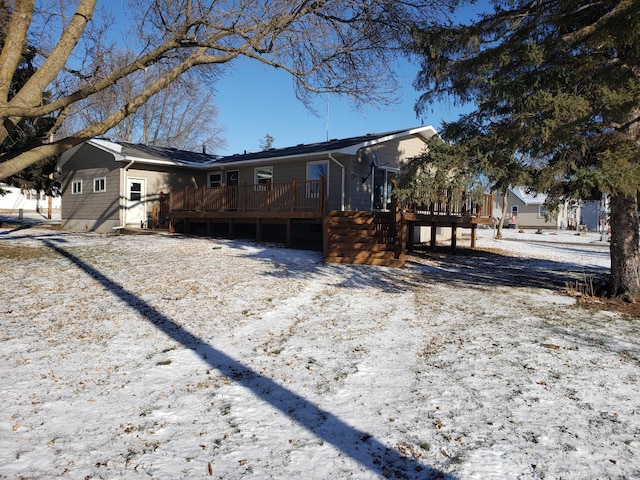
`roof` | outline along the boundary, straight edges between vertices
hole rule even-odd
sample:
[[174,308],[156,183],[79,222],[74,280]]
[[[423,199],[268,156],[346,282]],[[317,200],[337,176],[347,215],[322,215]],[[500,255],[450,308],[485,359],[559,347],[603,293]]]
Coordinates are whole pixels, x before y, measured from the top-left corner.
[[203,153],[177,149],[168,147],[151,146],[143,144],[136,144],[124,142],[118,142],[102,138],[95,138],[76,146],[62,154],[58,165],[62,167],[75,153],[83,145],[87,144],[113,155],[115,161],[120,162],[133,162],[147,164],[196,168],[200,166],[208,165],[216,161],[219,156]]
[[526,205],[540,205],[544,204],[547,198],[547,195],[543,193],[539,193],[532,190],[527,187],[521,186],[510,187],[510,192]]
[[136,144],[120,141],[116,142],[105,139],[92,139],[88,143],[93,145],[114,155],[116,161],[133,161],[143,163],[163,165],[184,166],[190,167],[210,164],[216,160],[217,156],[203,153],[177,149],[168,147],[153,146],[142,144]]
[[418,135],[427,139],[437,134],[436,130],[431,126],[425,126],[412,129],[397,130],[388,132],[358,136],[342,139],[333,139],[328,141],[309,144],[301,144],[289,147],[276,149],[274,148],[263,151],[226,156],[216,160],[215,165],[240,162],[251,162],[267,160],[309,156],[324,153],[334,153],[355,154],[358,149],[395,139],[413,135]]
[[[300,144],[295,146],[250,153],[239,154],[221,157],[214,155],[166,147],[162,147],[113,141],[101,138],[93,138],[86,143],[114,155],[115,161],[124,162],[131,162],[158,165],[198,168],[209,168],[215,165],[224,165],[239,162],[258,162],[317,155],[322,153],[329,154],[339,153],[355,155],[360,148],[374,145],[396,139],[416,135],[427,139],[437,134],[436,130],[431,126],[424,126],[414,128],[333,140],[309,144]],[[77,146],[62,155],[60,165],[64,164],[81,146]]]
[[115,142],[122,147],[121,153],[128,157],[139,157],[152,160],[171,161],[178,163],[195,164],[206,164],[216,160],[217,156],[199,152],[196,152],[166,147],[153,146],[141,144],[135,144],[124,142]]

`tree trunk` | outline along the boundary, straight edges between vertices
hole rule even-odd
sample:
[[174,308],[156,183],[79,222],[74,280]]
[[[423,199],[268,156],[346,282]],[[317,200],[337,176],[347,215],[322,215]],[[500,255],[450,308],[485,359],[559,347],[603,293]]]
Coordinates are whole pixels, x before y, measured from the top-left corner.
[[501,217],[498,222],[497,227],[497,231],[495,237],[496,240],[503,240],[502,232],[504,224],[505,217],[508,210],[508,202],[509,190],[508,185],[502,192],[502,210]]
[[610,246],[611,266],[611,274],[609,292],[611,296],[623,298],[628,301],[633,302],[640,301],[640,224],[637,195],[630,196],[624,195],[612,195],[610,201],[611,215],[610,219],[611,227],[611,242]]

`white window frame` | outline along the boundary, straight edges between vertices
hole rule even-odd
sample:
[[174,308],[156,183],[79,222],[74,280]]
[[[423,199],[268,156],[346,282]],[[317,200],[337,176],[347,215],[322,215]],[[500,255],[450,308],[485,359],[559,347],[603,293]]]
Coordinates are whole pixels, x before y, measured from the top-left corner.
[[546,206],[545,204],[540,204],[538,208],[538,218],[546,218],[547,211]]
[[519,210],[518,205],[512,205],[511,208],[511,212],[512,216],[518,216]]
[[93,193],[101,193],[106,192],[106,178],[107,177],[104,176],[100,177],[95,177],[93,180]]
[[[329,182],[330,164],[328,160],[318,160],[320,161],[307,162],[306,169],[306,177],[307,181],[318,180],[322,177],[312,176],[311,174],[311,170],[314,166],[319,165],[325,165],[326,167],[326,186],[326,193],[328,197],[329,191]],[[319,191],[315,191],[309,183],[307,189],[307,198],[318,198],[319,194]]]
[[78,195],[82,194],[83,181],[81,180],[74,180],[72,181],[71,190],[71,194],[74,195]]
[[[266,189],[265,185],[273,183],[273,166],[267,166],[263,167],[258,167],[254,168],[254,183],[256,186],[256,190]],[[260,181],[259,174],[260,171],[266,172],[268,171],[270,172],[270,176],[267,181]]]
[[[207,184],[210,188],[221,187],[222,185],[222,172],[213,172],[208,174]],[[217,180],[212,179],[217,176]]]

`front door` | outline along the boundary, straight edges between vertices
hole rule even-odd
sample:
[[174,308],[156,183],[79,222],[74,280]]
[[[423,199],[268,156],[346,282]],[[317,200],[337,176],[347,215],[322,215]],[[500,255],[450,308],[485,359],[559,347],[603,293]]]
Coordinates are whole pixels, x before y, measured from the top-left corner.
[[126,224],[133,224],[141,226],[147,221],[145,204],[146,188],[146,180],[144,179],[129,178],[128,181],[127,202],[126,211]]

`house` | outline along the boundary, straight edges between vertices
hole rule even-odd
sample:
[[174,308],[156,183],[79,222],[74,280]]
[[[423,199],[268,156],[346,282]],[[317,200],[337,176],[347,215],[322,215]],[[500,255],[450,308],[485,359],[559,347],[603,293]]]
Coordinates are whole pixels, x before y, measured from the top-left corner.
[[410,129],[374,134],[221,157],[198,153],[97,139],[91,140],[63,154],[61,158],[62,186],[62,227],[69,230],[106,232],[130,227],[150,228],[167,219],[169,230],[233,237],[241,236],[321,247],[327,262],[354,263],[393,266],[403,266],[408,242],[410,247],[416,229],[430,228],[431,244],[435,248],[437,231],[444,227],[451,228],[454,249],[457,228],[471,228],[474,246],[476,225],[491,222],[492,194],[486,195],[482,202],[474,203],[469,199],[453,202],[445,198],[430,205],[404,205],[391,195],[393,181],[400,172],[403,162],[423,152],[429,139],[437,133],[431,125]]
[[[391,199],[391,181],[399,172],[403,161],[422,152],[428,139],[437,133],[433,127],[426,126],[413,129],[366,135],[317,143],[221,157],[199,153],[98,139],[88,141],[62,155],[60,166],[62,173],[62,228],[77,231],[97,231],[106,232],[119,227],[147,226],[154,206],[162,195],[174,190],[189,188],[290,183],[294,181],[308,181],[326,177],[327,209],[343,211],[388,210]],[[307,197],[319,192],[306,192]],[[190,223],[198,223],[194,217]]]
[[600,194],[600,198],[595,197],[590,199],[583,200],[581,203],[581,218],[580,223],[585,226],[588,231],[598,232],[602,232],[606,233],[609,229],[610,203],[610,197],[605,194]]
[[424,152],[427,140],[437,133],[430,125],[413,129],[366,135],[311,144],[302,144],[291,147],[230,156],[219,159],[211,165],[211,170],[207,172],[207,181],[209,186],[247,182],[253,184],[269,182],[280,183],[296,180],[313,180],[325,176],[327,180],[328,209],[333,210],[387,210],[390,202],[391,182],[397,176],[404,161]]
[[[559,208],[558,212],[548,212],[546,204],[547,197],[546,193],[538,193],[524,186],[514,186],[509,188],[508,209],[503,225],[508,228],[533,229],[576,229],[580,223],[580,206],[578,202],[565,201]],[[499,212],[502,208],[502,197],[499,193],[495,198],[495,207]]]
[[215,162],[216,156],[201,153],[100,139],[92,139],[64,153],[59,163],[61,174],[61,225],[65,230],[107,232],[126,227],[146,227],[153,212],[153,206],[173,188],[198,187],[206,184],[206,172],[199,167]]
[[48,215],[50,210],[52,214],[60,213],[61,197],[50,197],[41,192],[33,190],[21,190],[20,188],[0,183],[0,191],[4,192],[0,197],[0,213],[12,214],[19,213],[39,213],[44,215]]

